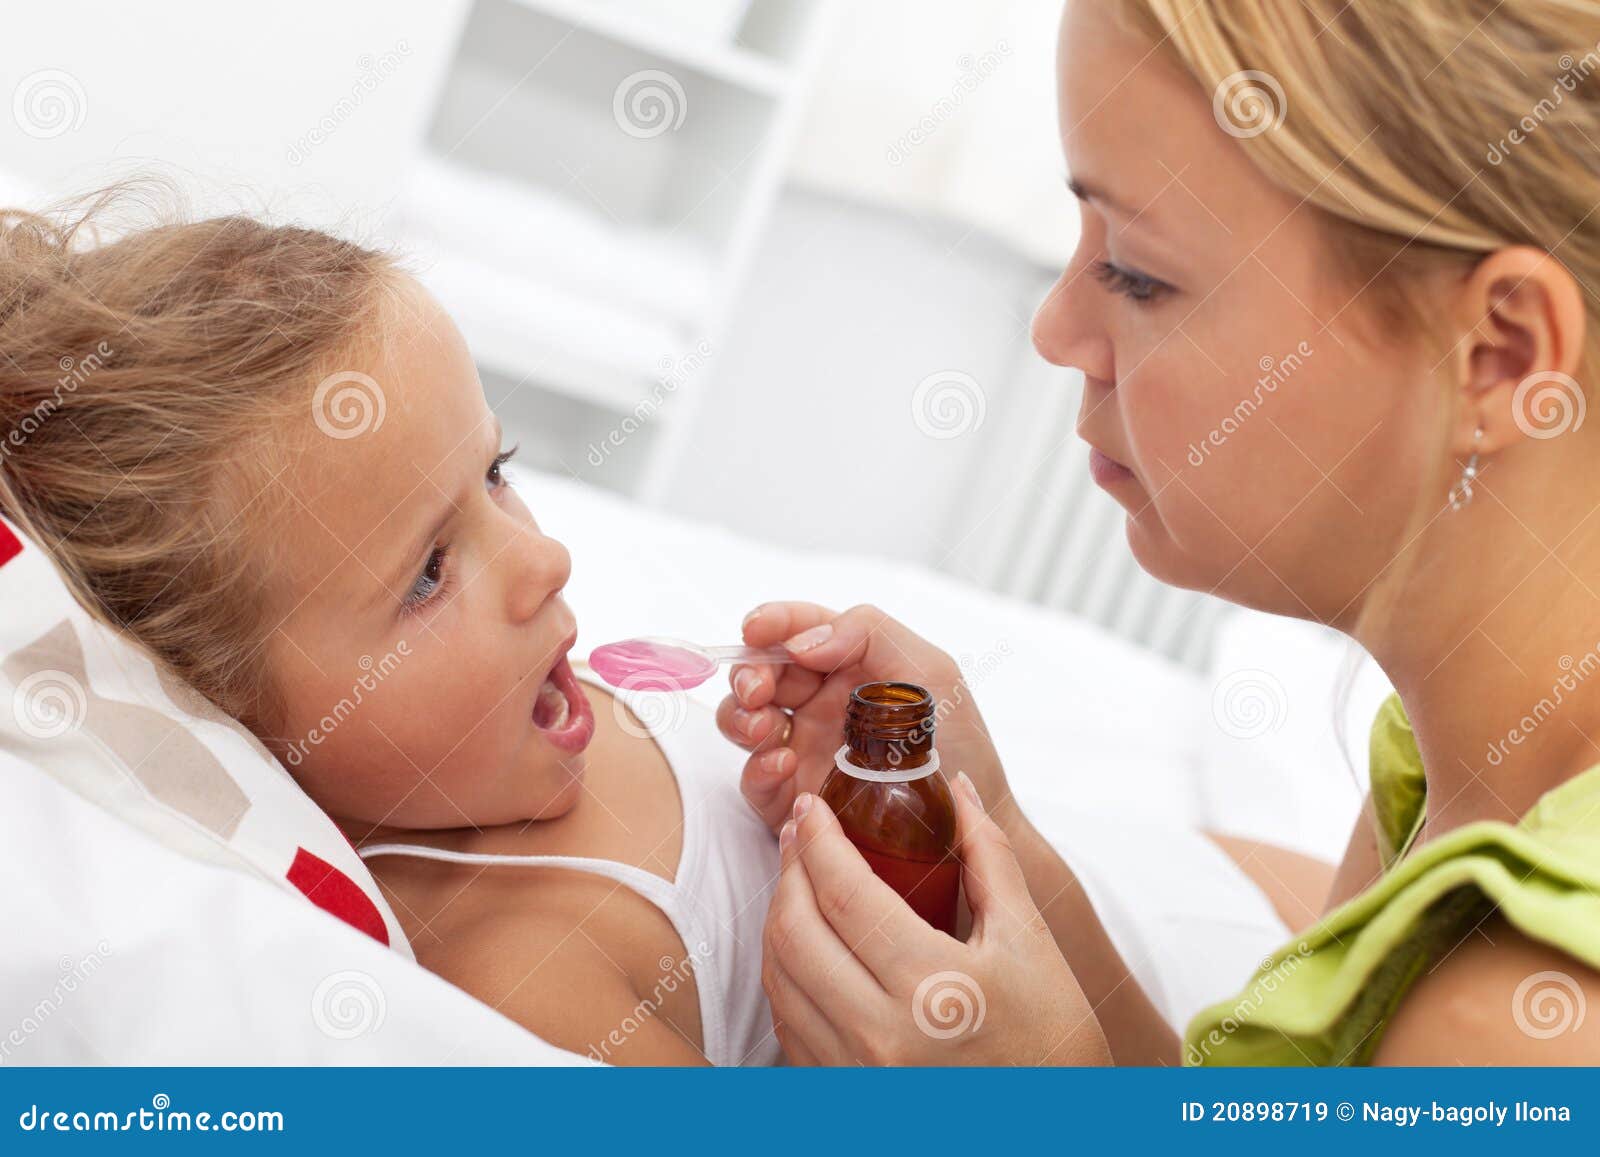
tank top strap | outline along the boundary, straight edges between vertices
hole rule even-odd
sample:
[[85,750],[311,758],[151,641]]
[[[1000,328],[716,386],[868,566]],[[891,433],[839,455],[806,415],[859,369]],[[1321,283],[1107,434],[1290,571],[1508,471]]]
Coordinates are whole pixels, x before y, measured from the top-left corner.
[[461,852],[424,845],[389,843],[368,846],[357,850],[363,860],[384,856],[409,856],[452,863],[553,868],[584,872],[608,878],[637,892],[659,909],[677,926],[690,914],[682,910],[681,899],[675,886],[661,877],[635,866],[598,858],[557,855],[527,855]]

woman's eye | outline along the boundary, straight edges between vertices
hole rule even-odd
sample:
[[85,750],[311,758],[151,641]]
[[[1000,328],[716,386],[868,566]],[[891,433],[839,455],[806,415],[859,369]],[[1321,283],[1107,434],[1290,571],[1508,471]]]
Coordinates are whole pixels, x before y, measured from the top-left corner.
[[502,467],[517,453],[520,443],[494,456],[486,476],[486,480],[494,490],[507,483],[509,481],[503,476]]
[[1091,267],[1091,276],[1104,287],[1141,304],[1152,303],[1173,290],[1172,286],[1151,277],[1123,269],[1105,260],[1096,260]]
[[414,610],[436,597],[445,584],[447,573],[446,568],[447,548],[435,547],[405,600],[406,610]]

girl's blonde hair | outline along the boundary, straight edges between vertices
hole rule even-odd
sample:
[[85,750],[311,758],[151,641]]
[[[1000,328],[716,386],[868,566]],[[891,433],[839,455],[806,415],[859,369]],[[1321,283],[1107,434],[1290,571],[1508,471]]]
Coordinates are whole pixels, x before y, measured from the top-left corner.
[[[314,388],[364,337],[396,265],[388,256],[313,229],[267,225],[244,215],[185,222],[169,187],[130,181],[42,214],[0,210],[0,511],[51,554],[76,598],[98,619],[133,636],[173,673],[249,727],[272,717],[278,704],[264,676],[263,645],[271,632],[264,533],[282,510],[286,490],[272,481],[293,457],[294,419],[310,420]],[[155,212],[160,223],[105,236],[125,224],[124,211]]]

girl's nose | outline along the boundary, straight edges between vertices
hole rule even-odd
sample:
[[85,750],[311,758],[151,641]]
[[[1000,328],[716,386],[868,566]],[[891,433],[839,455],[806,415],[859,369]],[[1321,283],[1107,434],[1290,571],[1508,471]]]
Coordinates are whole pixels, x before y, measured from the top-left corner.
[[571,575],[571,557],[564,545],[555,539],[547,537],[531,525],[519,530],[517,539],[506,549],[507,560],[509,613],[514,621],[524,621],[535,616],[551,595],[564,588]]

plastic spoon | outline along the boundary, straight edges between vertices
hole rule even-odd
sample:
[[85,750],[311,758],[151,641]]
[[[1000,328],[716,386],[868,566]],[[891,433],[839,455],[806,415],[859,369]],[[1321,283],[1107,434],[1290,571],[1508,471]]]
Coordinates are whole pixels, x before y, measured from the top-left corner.
[[680,691],[699,686],[714,674],[720,664],[731,662],[790,663],[794,657],[781,646],[762,648],[738,645],[706,647],[678,639],[657,637],[642,637],[604,644],[593,651],[588,660],[590,668],[610,685],[636,691]]

